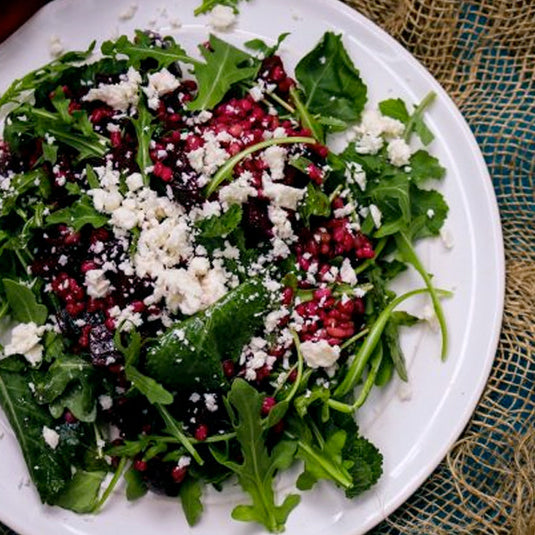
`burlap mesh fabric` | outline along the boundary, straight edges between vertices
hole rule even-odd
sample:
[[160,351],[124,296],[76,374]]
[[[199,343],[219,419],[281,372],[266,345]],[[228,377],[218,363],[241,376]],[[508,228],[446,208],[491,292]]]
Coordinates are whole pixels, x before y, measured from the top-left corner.
[[[535,535],[535,187],[535,0],[487,0],[468,2],[453,0],[345,0],[349,4],[381,26],[419,59],[447,90],[463,113],[477,138],[489,168],[500,207],[505,242],[507,277],[504,322],[495,363],[485,392],[470,423],[445,460],[418,491],[385,522],[372,531],[373,535],[413,534],[418,535],[458,534]],[[13,533],[0,526],[0,535],[8,535]]]

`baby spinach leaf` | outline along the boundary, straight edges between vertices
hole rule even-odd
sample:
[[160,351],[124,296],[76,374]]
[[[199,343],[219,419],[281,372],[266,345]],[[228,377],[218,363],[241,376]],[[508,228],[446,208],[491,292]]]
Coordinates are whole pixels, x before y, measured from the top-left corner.
[[245,52],[225,42],[211,34],[209,39],[210,49],[201,46],[200,51],[206,63],[198,62],[194,64],[194,73],[199,85],[197,97],[187,106],[191,111],[208,110],[213,108],[219,103],[235,83],[254,80],[259,69],[260,62]]
[[145,482],[144,482],[142,474],[138,471],[132,468],[125,472],[124,478],[126,483],[126,496],[128,501],[134,501],[144,496],[148,492],[148,488]]
[[356,121],[360,116],[367,99],[367,88],[361,78],[358,70],[354,65],[342,43],[342,36],[327,31],[316,47],[299,62],[295,70],[296,78],[304,89],[306,96],[305,105],[312,113],[327,117],[332,117],[348,123]]
[[29,287],[22,283],[9,279],[3,279],[2,282],[5,290],[6,298],[12,313],[13,319],[22,323],[28,323],[33,322],[39,325],[44,325],[48,316],[48,312],[46,307],[38,302],[34,293]]
[[28,385],[28,379],[26,375],[0,370],[0,403],[15,433],[31,477],[44,503],[54,503],[57,496],[64,488],[71,477],[70,463],[57,450],[53,450],[45,441],[43,437],[43,427],[54,428],[54,421],[48,411],[37,404]]
[[197,224],[200,229],[200,238],[208,238],[225,237],[238,227],[242,219],[243,211],[240,205],[235,204],[230,206],[228,210],[219,216],[215,216],[202,220]]
[[90,472],[78,470],[56,501],[56,505],[80,514],[91,513],[98,501],[99,491],[103,481],[106,476],[106,472]]
[[180,497],[183,510],[187,521],[190,526],[196,525],[200,519],[204,508],[201,500],[202,494],[202,483],[197,479],[189,477],[181,484],[180,491]]
[[331,204],[327,195],[321,191],[321,189],[311,183],[307,184],[307,191],[303,203],[299,206],[299,211],[306,225],[310,226],[310,218],[313,216],[328,217],[331,213]]
[[157,71],[168,67],[172,64],[178,61],[189,63],[194,61],[172,37],[166,37],[163,39],[165,46],[163,47],[155,43],[149,34],[136,29],[135,40],[131,42],[125,34],[116,40],[105,41],[101,47],[102,55],[109,56],[116,58],[118,54],[128,56],[128,65],[133,66],[136,70],[140,68],[142,62],[148,59],[155,60],[157,63],[152,70]]
[[260,413],[263,397],[257,390],[242,379],[235,379],[228,397],[227,407],[243,457],[243,463],[239,464],[230,460],[223,454],[214,448],[210,449],[217,461],[237,474],[241,486],[251,497],[252,505],[239,505],[232,511],[232,517],[236,520],[260,523],[273,533],[281,533],[284,529],[284,525],[289,514],[299,504],[300,496],[293,494],[288,494],[281,505],[276,505],[273,487],[273,479],[277,470],[287,468],[294,458],[296,447],[295,442],[281,441],[269,454],[265,441]]
[[147,352],[146,365],[149,374],[164,385],[174,388],[194,389],[201,384],[207,389],[217,388],[225,384],[221,363],[225,359],[234,359],[238,357],[243,347],[251,338],[260,326],[268,304],[267,291],[260,280],[252,279],[235,288],[207,309],[189,318],[178,323],[163,334]]
[[63,223],[74,229],[77,233],[86,225],[90,225],[94,228],[99,228],[107,224],[108,220],[108,216],[100,213],[95,209],[89,196],[84,196],[71,205],[56,211],[47,216],[46,221],[46,225],[53,225]]

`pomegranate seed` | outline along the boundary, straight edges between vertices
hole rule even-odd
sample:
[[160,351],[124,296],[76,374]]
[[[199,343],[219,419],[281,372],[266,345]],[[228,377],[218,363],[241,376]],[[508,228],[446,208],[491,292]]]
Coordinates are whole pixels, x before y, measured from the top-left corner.
[[102,241],[104,242],[108,240],[110,236],[108,231],[104,228],[94,229],[91,235],[90,240],[92,244]]
[[199,424],[195,430],[194,435],[195,439],[199,441],[203,441],[207,439],[208,433],[208,427],[204,424]]
[[117,375],[121,374],[123,372],[124,368],[121,364],[113,364],[108,367],[110,373]]
[[286,78],[286,74],[281,66],[277,65],[273,69],[270,76],[271,79],[276,82],[279,82]]
[[327,158],[327,157],[329,153],[329,148],[324,145],[320,144],[316,144],[312,146],[312,150],[319,156],[322,158]]
[[105,321],[105,325],[108,330],[113,331],[114,331],[115,327],[115,320],[112,318],[107,318]]
[[110,138],[111,146],[114,147],[119,147],[121,144],[121,133],[118,131],[112,131],[110,134]]
[[276,400],[272,397],[265,397],[262,404],[261,411],[262,415],[265,416],[271,411],[276,404]]
[[173,172],[171,168],[167,166],[166,166],[160,162],[156,162],[153,171],[154,175],[162,179],[163,181],[168,182],[172,180],[173,176]]
[[275,433],[279,434],[283,432],[284,428],[284,424],[283,420],[281,420],[272,428]]
[[186,138],[186,148],[188,152],[191,151],[196,150],[203,146],[204,142],[202,138],[198,136],[193,135],[191,135]]
[[71,424],[78,422],[78,419],[73,415],[71,411],[67,410],[66,410],[64,414],[64,419],[66,423]]
[[329,336],[341,339],[346,337],[346,330],[339,327],[332,327],[328,326],[327,328],[326,326],[326,331]]
[[271,369],[269,366],[265,365],[257,370],[256,371],[256,380],[258,381],[262,381],[268,377],[269,377],[270,373],[271,373]]
[[133,312],[137,313],[141,313],[145,311],[146,307],[146,306],[143,301],[139,300],[135,301],[134,301],[130,304],[130,308],[131,306]]
[[279,81],[278,87],[279,91],[283,93],[287,93],[294,85],[295,87],[295,82],[292,78],[288,77],[285,78],[285,79],[280,82]]
[[147,470],[147,463],[144,461],[140,459],[136,459],[133,464],[134,471],[135,470],[139,472],[143,472]]
[[297,371],[296,369],[292,369],[288,376],[288,380],[290,383],[294,383],[296,381],[297,377]]
[[235,370],[234,362],[231,360],[224,360],[222,364],[223,368],[223,372],[225,376],[229,378],[233,376],[234,376]]
[[80,239],[81,238],[80,233],[74,232],[70,232],[64,239],[65,246],[66,245],[73,245],[79,243]]
[[187,468],[185,467],[180,467],[177,465],[178,466],[174,466],[171,472],[171,476],[175,483],[181,483],[184,479],[187,473]]
[[243,133],[243,129],[241,125],[239,124],[234,124],[228,129],[228,133],[234,137],[238,137]]
[[322,298],[326,298],[330,297],[332,292],[329,288],[320,288],[315,291],[313,295],[314,295],[314,299],[318,300],[318,301],[322,299]]
[[80,269],[82,273],[85,273],[89,271],[97,269],[97,263],[92,260],[86,260],[82,262]]
[[353,300],[354,308],[354,313],[360,315],[364,314],[365,310],[365,307],[364,302],[362,298],[356,298]]
[[65,308],[67,312],[71,317],[75,317],[76,316],[80,313],[79,308],[77,303],[72,302],[67,304]]
[[353,301],[352,300],[348,300],[344,302],[340,301],[337,306],[339,311],[343,314],[350,315],[354,312],[355,306]]

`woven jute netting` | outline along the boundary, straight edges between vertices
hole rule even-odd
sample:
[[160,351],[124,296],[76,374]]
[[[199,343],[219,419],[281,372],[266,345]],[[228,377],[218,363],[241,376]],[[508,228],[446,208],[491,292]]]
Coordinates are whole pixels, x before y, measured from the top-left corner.
[[483,396],[469,424],[446,458],[420,489],[385,522],[372,531],[373,535],[409,534],[414,535],[462,534],[535,535],[535,201],[534,197],[535,149],[535,0],[488,0],[468,2],[453,0],[345,0],[353,7],[382,27],[418,58],[446,89],[461,110],[476,136],[488,165],[500,207],[505,244],[507,277],[504,319],[496,360]]
[[444,87],[459,107],[476,136],[488,166],[499,205],[504,236],[507,274],[504,318],[497,355],[486,389],[467,428],[439,467],[416,493],[385,522],[371,532],[375,535],[410,534],[473,534],[535,535],[535,184],[535,0],[490,0],[467,2],[452,0],[346,0],[348,4],[378,24],[417,57]]

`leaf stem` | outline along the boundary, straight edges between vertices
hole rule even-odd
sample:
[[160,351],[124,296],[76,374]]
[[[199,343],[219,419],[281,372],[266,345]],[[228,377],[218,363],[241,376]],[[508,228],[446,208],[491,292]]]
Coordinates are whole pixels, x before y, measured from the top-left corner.
[[433,102],[436,97],[436,92],[430,91],[415,108],[406,125],[403,136],[405,141],[408,142],[410,139],[415,124],[421,117],[426,108]]
[[[428,287],[407,292],[391,301],[379,315],[375,322],[371,327],[368,335],[361,346],[349,368],[347,373],[344,379],[334,392],[334,397],[341,397],[347,394],[357,383],[360,379],[367,363],[373,353],[375,348],[379,342],[384,329],[393,311],[403,302],[413,296],[429,292]],[[437,294],[443,297],[451,296],[451,292],[441,290],[437,290]]]
[[268,97],[269,97],[284,108],[289,112],[294,115],[296,111],[294,107],[293,107],[284,100],[274,93],[267,93]]
[[245,149],[228,160],[217,172],[212,179],[206,190],[206,196],[209,197],[213,194],[221,183],[230,177],[235,166],[243,159],[253,153],[271,146],[276,145],[300,143],[309,144],[315,144],[316,142],[315,138],[300,136],[292,136],[294,137],[278,138],[273,138],[260,142]]
[[369,328],[364,329],[345,341],[344,343],[339,346],[341,350],[345,349],[358,340],[364,336],[369,333]]
[[190,440],[181,430],[175,419],[171,415],[166,408],[157,403],[156,407],[168,428],[168,432],[179,441],[200,466],[204,464],[203,460],[192,444]]
[[116,486],[122,475],[126,467],[127,461],[126,457],[121,459],[112,479],[102,495],[100,499],[92,509],[91,512],[97,514],[102,507],[108,499]]

